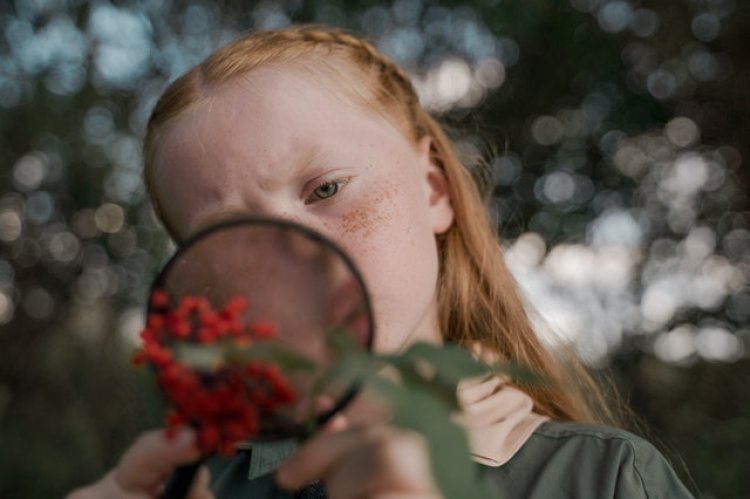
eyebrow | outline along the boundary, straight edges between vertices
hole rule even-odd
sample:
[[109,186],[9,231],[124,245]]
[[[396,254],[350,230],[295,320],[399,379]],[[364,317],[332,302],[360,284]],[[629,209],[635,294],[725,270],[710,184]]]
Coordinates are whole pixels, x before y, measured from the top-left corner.
[[[236,206],[232,207],[220,208],[218,211],[212,212],[204,218],[199,218],[197,224],[183,238],[182,236],[177,243],[182,244],[189,239],[195,234],[215,224],[226,221],[245,216],[250,216],[247,207]],[[305,148],[305,152],[300,156],[296,170],[294,175],[299,175],[300,171],[310,168],[315,163],[326,157],[321,147],[317,143]]]

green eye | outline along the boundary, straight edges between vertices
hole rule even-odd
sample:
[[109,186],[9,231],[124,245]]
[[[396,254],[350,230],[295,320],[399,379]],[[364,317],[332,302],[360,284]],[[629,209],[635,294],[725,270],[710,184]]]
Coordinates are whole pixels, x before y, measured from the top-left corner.
[[325,182],[319,186],[313,191],[313,195],[320,200],[329,198],[333,196],[339,191],[342,182]]

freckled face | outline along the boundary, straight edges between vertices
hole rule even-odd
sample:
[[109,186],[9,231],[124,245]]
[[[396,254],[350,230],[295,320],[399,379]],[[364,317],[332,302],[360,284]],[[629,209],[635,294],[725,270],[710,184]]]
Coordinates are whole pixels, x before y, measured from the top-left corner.
[[327,88],[298,68],[255,69],[251,74],[209,91],[207,98],[170,123],[158,147],[154,169],[156,192],[165,217],[181,239],[219,219],[234,214],[276,216],[300,223],[324,233],[348,253],[361,272],[372,297],[376,323],[375,350],[394,351],[416,339],[440,341],[434,297],[439,264],[434,234],[447,230],[453,218],[447,195],[435,190],[443,174],[429,161],[428,142],[416,145],[407,140],[389,121],[356,105]]

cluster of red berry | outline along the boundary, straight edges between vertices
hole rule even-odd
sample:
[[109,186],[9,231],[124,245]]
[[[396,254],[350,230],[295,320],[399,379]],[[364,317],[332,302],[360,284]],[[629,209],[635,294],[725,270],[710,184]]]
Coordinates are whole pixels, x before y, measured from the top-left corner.
[[179,427],[190,423],[197,429],[199,447],[206,454],[217,451],[223,454],[232,454],[236,443],[250,438],[258,432],[259,417],[294,402],[296,395],[275,364],[240,361],[236,358],[218,357],[208,371],[195,369],[185,360],[175,355],[180,343],[198,347],[225,343],[233,347],[250,348],[254,341],[270,338],[276,333],[272,323],[256,321],[246,324],[241,320],[248,303],[243,296],[234,297],[218,310],[213,309],[209,301],[202,297],[185,296],[176,307],[170,307],[169,298],[163,290],[154,290],[150,299],[150,311],[145,328],[141,331],[142,346],[132,358],[136,365],[149,364],[154,367],[158,383],[173,406],[166,422],[168,435]]

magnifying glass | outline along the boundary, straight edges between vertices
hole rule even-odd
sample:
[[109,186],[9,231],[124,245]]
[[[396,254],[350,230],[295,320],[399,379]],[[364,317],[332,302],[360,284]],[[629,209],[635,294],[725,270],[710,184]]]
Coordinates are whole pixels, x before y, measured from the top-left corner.
[[[357,381],[333,381],[326,375],[342,356],[341,344],[368,351],[372,345],[374,326],[370,301],[364,282],[350,258],[327,238],[309,228],[284,220],[248,217],[225,220],[194,235],[172,257],[154,281],[150,294],[146,327],[142,331],[143,346],[136,358],[152,367],[158,384],[172,410],[169,425],[189,424],[196,428],[199,446],[206,456],[215,451],[227,454],[251,442],[305,438],[343,409],[357,395]],[[200,463],[179,469],[167,487],[164,497],[185,497]]]

